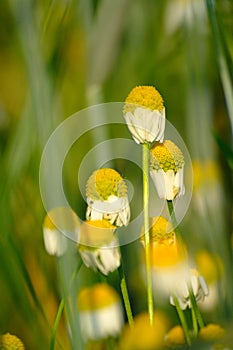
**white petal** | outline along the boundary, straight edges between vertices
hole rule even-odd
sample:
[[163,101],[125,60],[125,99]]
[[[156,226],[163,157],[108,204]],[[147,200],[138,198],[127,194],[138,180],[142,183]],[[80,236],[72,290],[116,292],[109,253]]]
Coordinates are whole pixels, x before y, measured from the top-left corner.
[[103,339],[112,336],[114,337],[120,334],[124,322],[123,317],[122,309],[120,303],[115,303],[97,310],[91,311],[85,311],[79,312],[81,328],[84,339],[86,341],[90,339],[94,340]]
[[48,254],[53,255],[62,256],[65,252],[67,248],[67,239],[62,233],[55,229],[52,229],[44,228],[43,233],[44,242],[45,248],[48,253]]
[[104,274],[107,274],[116,270],[120,265],[120,257],[119,248],[117,247],[113,248],[104,248],[100,249],[99,254],[100,259],[106,273]]
[[167,198],[166,197],[165,179],[165,174],[163,170],[161,169],[157,170],[152,170],[151,169],[150,174],[155,186],[158,193],[158,196],[163,199]]
[[166,172],[164,172],[165,181],[166,197],[167,200],[173,200],[174,198],[174,184],[175,174],[173,170],[169,170]]
[[204,276],[199,276],[199,279],[200,285],[203,291],[205,296],[208,296],[209,292],[208,287],[204,278],[202,277]]

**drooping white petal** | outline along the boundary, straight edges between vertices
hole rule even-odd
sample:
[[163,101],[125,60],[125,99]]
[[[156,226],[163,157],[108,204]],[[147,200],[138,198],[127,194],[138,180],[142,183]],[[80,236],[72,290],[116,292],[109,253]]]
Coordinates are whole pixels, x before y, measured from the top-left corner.
[[163,120],[165,114],[165,110],[160,111],[156,110],[153,111],[146,108],[138,107],[132,112],[128,112],[124,114],[125,120],[134,140],[138,143],[152,142],[156,140],[163,140],[165,124],[165,120]]
[[130,209],[128,199],[128,197],[119,197],[111,195],[107,200],[92,200],[91,198],[87,198],[87,203],[88,205],[86,213],[86,220],[100,220],[104,219],[109,221],[111,224],[115,224],[117,226],[128,225],[130,218]]
[[158,193],[159,198],[166,198],[166,194],[165,181],[164,171],[161,169],[157,170],[152,170],[151,169],[150,174],[155,186]]
[[50,229],[45,227],[43,230],[43,235],[45,248],[49,255],[57,255],[58,257],[62,256],[65,252],[67,248],[67,239],[62,233],[55,229]]

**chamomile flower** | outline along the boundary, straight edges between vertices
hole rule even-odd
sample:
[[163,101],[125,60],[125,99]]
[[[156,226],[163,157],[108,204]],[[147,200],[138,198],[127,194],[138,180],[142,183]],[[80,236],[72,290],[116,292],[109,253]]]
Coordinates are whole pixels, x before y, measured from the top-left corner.
[[124,180],[118,172],[113,169],[109,168],[101,168],[101,169],[94,171],[87,181],[86,190],[87,203],[88,205],[86,213],[86,220],[100,220],[104,219],[117,226],[125,226],[129,223],[130,215],[130,210],[127,193],[127,188],[126,184]]
[[183,179],[184,165],[184,157],[180,149],[170,140],[165,140],[162,144],[158,143],[154,145],[150,151],[151,156],[150,159],[150,174],[153,181],[157,190],[159,197],[167,200],[171,200],[184,194],[185,190]]
[[131,132],[132,136],[136,143],[146,143],[156,141],[162,142],[164,137],[165,123],[165,111],[164,102],[162,97],[158,91],[152,86],[137,86],[132,89],[125,101],[125,104],[123,110],[123,114],[129,130]]
[[[189,287],[189,283],[192,290],[195,298],[197,302],[204,301],[205,298],[208,294],[208,288],[204,278],[202,277],[196,269],[190,269],[189,272],[189,279],[185,280],[183,280],[181,284],[182,288],[175,292],[176,297],[180,307],[183,310],[187,308],[187,307],[191,308],[192,307],[190,298]],[[175,303],[173,297],[174,296],[170,296],[170,303],[175,306]]]
[[186,281],[188,277],[188,264],[186,250],[183,243],[177,241],[175,235],[173,237],[169,236],[166,240],[165,238],[161,241],[156,241],[151,244],[151,255],[152,277],[153,288],[156,296],[158,294],[162,297],[169,298],[174,293],[178,295],[182,292]]
[[111,336],[116,337],[121,331],[124,322],[123,319],[122,307],[121,304],[120,299],[116,291],[110,286],[104,283],[100,283],[93,286],[84,288],[79,291],[77,298],[77,305],[79,313],[81,328],[84,339],[84,341],[93,340],[103,339]]
[[81,226],[80,237],[80,242],[78,246],[79,252],[85,265],[95,271],[99,271],[105,275],[117,269],[120,265],[121,258],[117,240],[114,234],[116,227],[111,224],[105,220],[94,220],[83,222]]
[[[55,255],[59,257],[63,255],[65,252],[67,248],[67,239],[64,235],[58,228],[55,224],[55,223],[54,219],[51,214],[53,212],[49,212],[46,216],[44,221],[43,228],[43,235],[45,248],[48,254],[51,255]],[[53,210],[54,214],[56,210],[56,218],[57,216],[62,215],[63,211],[64,208],[60,207],[62,208],[57,208]]]
[[5,333],[7,334],[0,335],[0,349],[3,350],[23,350],[25,349],[24,345],[20,339],[16,336],[9,333]]

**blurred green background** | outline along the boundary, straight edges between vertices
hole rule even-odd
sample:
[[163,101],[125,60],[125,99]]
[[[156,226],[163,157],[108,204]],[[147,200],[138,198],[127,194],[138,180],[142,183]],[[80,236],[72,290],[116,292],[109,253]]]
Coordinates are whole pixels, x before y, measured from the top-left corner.
[[[220,289],[219,304],[211,315],[213,319],[227,324],[233,317],[232,283],[232,199],[233,195],[232,178],[233,159],[232,153],[233,107],[232,80],[233,35],[233,2],[229,0],[204,1],[200,0],[42,0],[1,0],[0,9],[0,179],[0,333],[10,332],[19,336],[24,342],[27,349],[48,349],[54,319],[60,299],[60,285],[56,270],[56,259],[47,255],[43,246],[42,229],[45,212],[41,201],[38,178],[41,154],[50,135],[58,125],[72,114],[88,106],[102,102],[123,102],[130,90],[137,85],[154,85],[161,93],[165,101],[167,118],[177,129],[186,143],[193,161],[194,177],[194,189],[191,205],[181,225],[193,256],[202,248],[221,257],[224,268]],[[67,186],[74,208],[84,216],[85,203],[71,192],[77,186],[76,171],[70,164]],[[57,333],[57,349],[70,349],[67,328],[62,318]],[[95,142],[88,137],[82,139],[83,150],[88,150]],[[138,278],[132,273],[130,284],[132,292]],[[109,127],[109,135],[118,131]],[[80,160],[84,155],[80,153],[75,156]]]

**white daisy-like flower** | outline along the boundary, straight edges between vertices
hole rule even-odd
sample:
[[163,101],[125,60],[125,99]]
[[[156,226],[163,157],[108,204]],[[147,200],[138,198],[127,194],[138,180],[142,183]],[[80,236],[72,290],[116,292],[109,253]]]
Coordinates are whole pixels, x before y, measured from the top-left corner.
[[155,141],[163,142],[165,126],[165,110],[163,100],[159,92],[152,86],[137,86],[133,88],[126,99],[123,111],[124,118],[129,129],[135,142],[139,144],[142,143],[154,142]]
[[115,337],[119,335],[124,324],[122,308],[119,296],[113,288],[108,285],[104,283],[100,283],[93,286],[84,288],[80,290],[78,294],[77,301],[77,305],[79,313],[81,328],[83,337],[85,342],[89,340],[95,340],[104,339],[108,337]]
[[114,234],[116,227],[112,225],[106,220],[93,220],[84,222],[81,227],[80,242],[78,246],[79,252],[85,265],[95,271],[99,271],[105,275],[107,275],[111,272],[115,271],[120,265],[121,261],[121,257],[117,239]]
[[184,158],[182,152],[171,140],[167,140],[162,143],[158,143],[154,145],[150,151],[150,174],[158,193],[160,198],[168,200],[172,200],[176,197],[178,197],[185,194],[185,189],[183,177],[184,169]]
[[59,257],[63,255],[67,248],[67,242],[68,238],[73,239],[71,240],[77,241],[79,238],[80,223],[78,218],[74,211],[68,207],[56,207],[49,211],[46,216],[44,221],[43,228],[43,235],[45,248],[49,255],[55,255]]
[[87,203],[88,205],[86,213],[86,220],[101,220],[103,219],[108,221],[116,226],[127,226],[129,222],[130,218],[130,210],[128,198],[127,193],[127,187],[125,182],[119,173],[113,169],[107,168],[103,168],[93,172],[93,173],[89,178],[87,182],[86,189]]
[[[192,307],[190,298],[189,285],[193,292],[195,298],[197,302],[203,302],[205,298],[208,294],[208,288],[204,278],[202,277],[196,269],[190,269],[189,272],[189,278],[185,280],[184,279],[180,285],[180,288],[175,293],[177,299],[180,307],[183,310],[187,308],[187,307],[191,308]],[[174,299],[173,296],[170,296],[170,304],[175,305]]]

